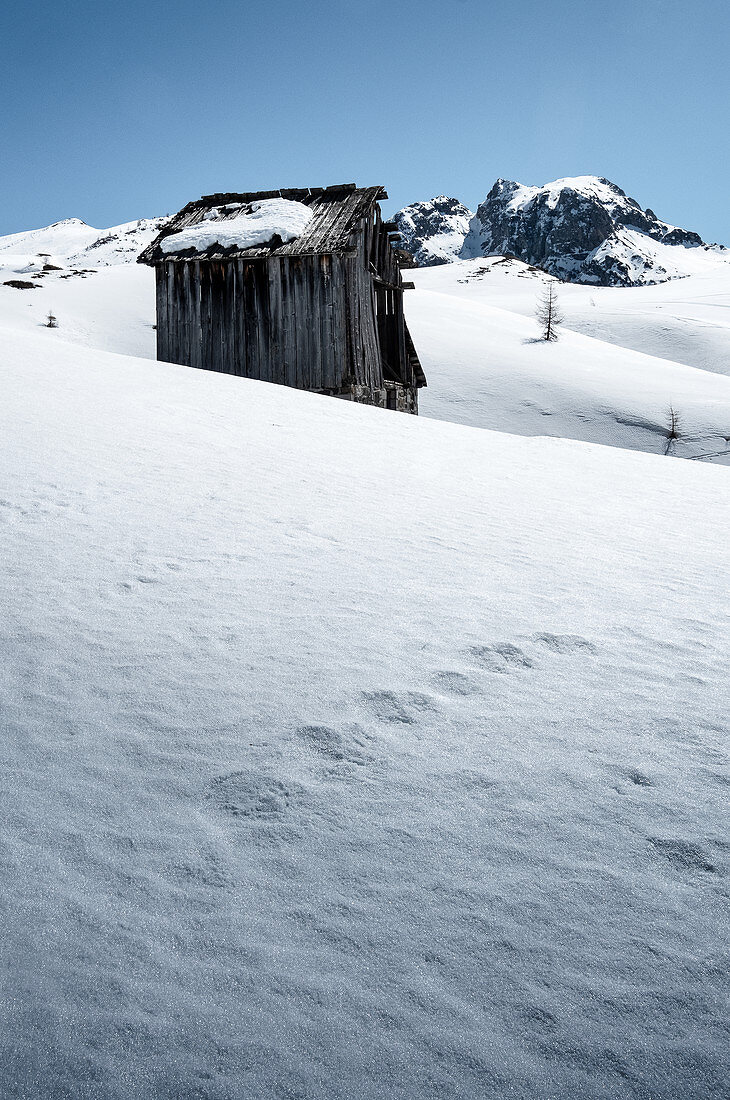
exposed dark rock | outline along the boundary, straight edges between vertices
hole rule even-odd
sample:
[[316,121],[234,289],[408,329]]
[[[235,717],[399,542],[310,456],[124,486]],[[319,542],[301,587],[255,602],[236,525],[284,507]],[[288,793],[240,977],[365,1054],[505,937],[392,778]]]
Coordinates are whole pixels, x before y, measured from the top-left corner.
[[401,250],[413,257],[414,266],[434,266],[450,262],[458,257],[469,228],[472,212],[457,199],[442,195],[429,201],[413,203],[399,211],[393,219],[401,236],[399,244]]
[[632,285],[665,281],[674,274],[662,263],[661,252],[651,242],[695,248],[704,244],[698,234],[671,226],[659,220],[650,209],[642,210],[638,203],[610,181],[596,176],[561,180],[537,189],[502,179],[497,181],[473,218],[461,253],[463,257],[513,254],[522,261],[538,266],[567,281],[605,285]]

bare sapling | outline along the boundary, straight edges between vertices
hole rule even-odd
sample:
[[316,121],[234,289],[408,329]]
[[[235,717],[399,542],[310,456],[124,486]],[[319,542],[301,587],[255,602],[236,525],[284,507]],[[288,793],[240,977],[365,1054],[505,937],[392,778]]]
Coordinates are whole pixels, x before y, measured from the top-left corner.
[[560,309],[555,281],[550,280],[544,287],[536,307],[536,316],[542,332],[542,338],[546,341],[553,341],[558,339],[557,329],[564,319]]
[[668,407],[666,415],[666,438],[665,455],[673,454],[677,441],[682,438],[682,415],[670,404]]

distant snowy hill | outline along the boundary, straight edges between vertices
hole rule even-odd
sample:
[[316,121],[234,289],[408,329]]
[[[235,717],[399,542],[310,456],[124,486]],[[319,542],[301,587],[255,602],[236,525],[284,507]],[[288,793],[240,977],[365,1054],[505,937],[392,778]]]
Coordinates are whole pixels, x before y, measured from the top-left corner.
[[401,236],[400,247],[411,254],[418,265],[423,267],[439,265],[456,259],[460,255],[474,213],[456,199],[442,195],[428,201],[414,203],[397,212],[394,218]]
[[108,266],[135,261],[137,256],[157,235],[170,219],[166,217],[152,219],[142,219],[123,224],[101,231],[96,238],[83,249],[69,256],[69,263],[88,264],[99,266]]
[[99,237],[99,230],[95,229],[79,219],[70,218],[39,229],[20,232],[0,237],[0,260],[7,262],[8,257],[24,256],[33,257],[48,255],[63,258],[83,250]]
[[75,218],[64,220],[43,228],[0,237],[0,263],[6,265],[15,260],[18,271],[33,274],[49,262],[64,267],[101,267],[133,262],[138,254],[170,219],[163,217],[154,219],[141,219],[102,230],[98,230]]
[[[439,251],[438,244],[441,229],[430,208],[440,200],[414,204],[394,215],[403,235],[403,248],[412,253],[421,267],[456,259],[508,255],[539,267],[561,279],[590,285],[627,286],[654,284],[690,274],[694,268],[693,251],[709,252],[721,262],[730,262],[730,254],[720,247],[706,245],[697,234],[659,220],[651,209],[644,210],[612,182],[599,177],[585,176],[562,179],[541,187],[530,187],[500,178],[472,218],[459,250]],[[441,259],[427,258],[438,253]],[[409,227],[415,221],[416,233]]]

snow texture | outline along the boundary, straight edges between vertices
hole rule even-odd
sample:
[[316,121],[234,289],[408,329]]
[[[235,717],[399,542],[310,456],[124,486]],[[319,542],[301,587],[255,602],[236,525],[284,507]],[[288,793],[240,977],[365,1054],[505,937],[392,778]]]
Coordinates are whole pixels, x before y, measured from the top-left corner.
[[[669,406],[682,413],[682,436],[671,449],[675,455],[690,458],[712,454],[712,461],[730,462],[730,377],[717,372],[730,371],[727,354],[730,343],[727,310],[730,303],[730,266],[694,281],[639,288],[589,288],[564,284],[557,289],[564,320],[559,341],[551,346],[540,340],[535,308],[547,275],[516,261],[486,259],[409,272],[418,289],[405,292],[406,317],[430,385],[419,394],[421,415],[521,434],[566,437],[663,454],[666,450]],[[665,331],[669,316],[680,310],[670,334],[678,331],[693,339],[695,355],[706,340],[707,369],[701,370],[619,346],[627,329],[629,347],[653,346],[658,353],[671,350],[671,338]],[[615,344],[602,340],[604,312],[615,335]],[[696,320],[685,320],[676,301],[685,301],[684,311]],[[573,331],[576,315],[582,332]]]
[[304,204],[280,198],[273,198],[242,205],[237,208],[214,208],[206,212],[204,220],[181,230],[163,239],[160,244],[161,251],[166,254],[183,252],[189,249],[202,252],[211,246],[216,245],[223,249],[243,249],[267,244],[277,237],[284,243],[294,240],[303,234],[312,218],[312,210]]
[[136,1100],[142,1098],[397,1100],[721,1100],[727,1088],[728,746],[727,469],[563,440],[518,437],[390,413],[261,383],[91,350],[51,332],[4,327],[0,347],[2,741],[0,819],[3,837],[1,1095],[9,1100]]

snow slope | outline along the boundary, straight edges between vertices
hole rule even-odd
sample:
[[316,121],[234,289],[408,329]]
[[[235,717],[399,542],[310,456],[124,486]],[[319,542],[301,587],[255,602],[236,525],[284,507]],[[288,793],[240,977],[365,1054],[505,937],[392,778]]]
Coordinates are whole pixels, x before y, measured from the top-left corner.
[[615,1100],[720,1100],[728,1079],[725,957],[728,923],[726,815],[729,615],[726,572],[727,470],[568,441],[522,438],[356,406],[278,387],[94,351],[63,341],[62,329],[29,333],[7,328],[0,343],[2,715],[0,817],[3,841],[0,1093],[9,1099],[241,1098]]
[[[560,285],[560,297],[566,317],[564,338],[552,349],[535,342],[534,306],[545,274],[515,260],[495,259],[463,261],[408,273],[419,289],[406,294],[406,313],[430,383],[420,398],[422,415],[510,432],[567,437],[663,453],[670,404],[683,416],[683,437],[673,449],[679,457],[716,456],[707,461],[727,461],[730,435],[730,382],[715,375],[730,372],[730,264],[702,250],[690,249],[696,272],[689,278],[650,287],[621,288]],[[58,318],[59,330],[52,338],[153,359],[155,355],[154,274],[134,263],[44,271],[42,258],[29,270],[28,260],[0,250],[0,325],[41,334],[50,310]],[[35,289],[23,290],[1,284],[18,279],[32,282]],[[650,353],[650,357],[625,352],[624,348]]]
[[[49,311],[57,317],[59,328],[57,334],[63,342],[155,359],[155,270],[135,264],[126,263],[98,268],[64,268],[59,272],[50,272],[40,275],[17,269],[16,265],[3,266],[0,262],[0,326],[29,334],[43,334]],[[22,290],[3,285],[8,280],[32,281],[37,288]]]
[[[660,453],[666,449],[667,410],[671,404],[683,417],[683,437],[673,450],[679,456],[719,455],[713,461],[727,462],[730,436],[730,378],[709,370],[730,371],[730,276],[720,281],[716,273],[670,285],[636,288],[589,288],[561,284],[558,295],[566,318],[560,341],[549,346],[540,340],[533,309],[547,275],[516,261],[476,260],[408,273],[418,288],[405,294],[406,315],[430,385],[420,396],[421,414],[477,426],[530,434],[561,436]],[[686,332],[686,340],[706,371],[634,351],[619,345],[670,350],[677,330]]]
[[167,217],[140,219],[100,231],[95,239],[82,250],[71,254],[67,257],[69,265],[113,266],[119,264],[134,263],[139,254],[157,235],[171,218]]
[[[730,264],[699,250],[691,250],[695,269],[685,278],[656,286],[624,287],[590,287],[563,282],[558,290],[566,327],[611,343],[720,374],[730,374]],[[422,288],[460,297],[466,300],[495,306],[533,318],[541,284],[547,277],[544,273],[515,259],[491,258],[484,260],[463,261],[437,271],[408,271],[408,278]]]
[[72,218],[64,220],[43,228],[7,235],[0,238],[0,256],[17,256],[21,255],[36,256],[43,253],[61,257],[65,257],[81,251],[98,238],[100,232],[79,219]]
[[35,272],[42,270],[44,262],[51,262],[66,269],[107,266],[134,262],[140,251],[150,243],[170,218],[141,219],[102,230],[95,229],[78,219],[68,219],[40,229],[0,237],[0,261],[3,266],[13,266],[16,270]]

